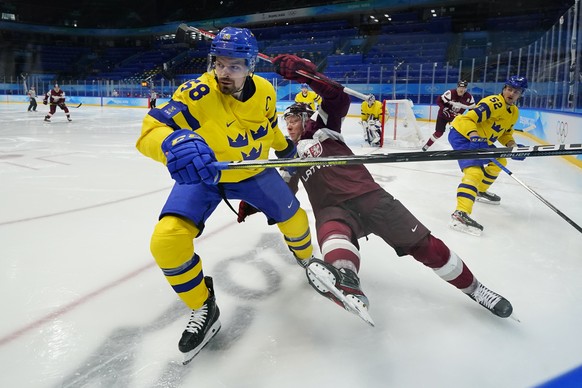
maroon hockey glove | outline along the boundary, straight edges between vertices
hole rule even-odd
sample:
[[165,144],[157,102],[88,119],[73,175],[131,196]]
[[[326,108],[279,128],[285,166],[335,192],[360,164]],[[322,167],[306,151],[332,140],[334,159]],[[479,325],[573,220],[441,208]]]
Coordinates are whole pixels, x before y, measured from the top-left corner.
[[443,117],[444,116],[447,120],[451,121],[455,118],[456,114],[456,113],[447,108],[446,108],[442,110]]
[[244,201],[239,202],[239,206],[237,218],[237,222],[239,223],[244,222],[247,216],[257,213],[259,210]]
[[286,79],[289,80],[294,80],[300,83],[308,83],[310,80],[296,73],[297,70],[302,70],[309,73],[316,73],[317,71],[315,64],[305,59],[289,54],[282,54],[274,58],[272,63],[275,67],[275,71]]

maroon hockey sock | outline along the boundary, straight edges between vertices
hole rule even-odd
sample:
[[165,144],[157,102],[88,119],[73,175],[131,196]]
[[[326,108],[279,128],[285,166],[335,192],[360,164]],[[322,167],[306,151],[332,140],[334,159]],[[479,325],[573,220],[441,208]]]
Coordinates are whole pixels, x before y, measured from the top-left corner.
[[[474,276],[464,262],[439,239],[429,234],[421,243],[411,250],[411,255],[418,261],[422,263],[426,266],[434,270],[441,278],[459,289],[464,289],[470,286],[474,280]],[[452,273],[459,273],[454,278],[450,278]]]

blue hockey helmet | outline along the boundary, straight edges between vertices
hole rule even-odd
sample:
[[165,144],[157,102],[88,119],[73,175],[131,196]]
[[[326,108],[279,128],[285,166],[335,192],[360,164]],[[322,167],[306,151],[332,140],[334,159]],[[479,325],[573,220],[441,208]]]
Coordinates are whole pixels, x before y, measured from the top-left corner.
[[216,57],[219,56],[234,58],[241,58],[245,59],[250,72],[254,72],[254,70],[259,52],[257,40],[253,34],[248,28],[224,27],[215,37],[212,42],[209,54],[209,68],[211,68]]
[[307,83],[302,83],[300,87],[302,89],[308,89],[308,87]]
[[506,82],[505,85],[510,86],[513,88],[522,90],[522,92],[526,89],[528,88],[528,82],[526,78],[526,77],[514,75],[509,77]]

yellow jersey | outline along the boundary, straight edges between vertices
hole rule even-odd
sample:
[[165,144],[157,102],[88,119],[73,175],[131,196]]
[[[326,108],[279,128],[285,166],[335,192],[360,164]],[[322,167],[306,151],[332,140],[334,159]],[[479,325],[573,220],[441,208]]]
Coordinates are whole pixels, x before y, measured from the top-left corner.
[[[184,129],[192,130],[202,137],[214,152],[218,161],[232,161],[268,159],[271,147],[277,151],[286,149],[288,144],[278,125],[276,106],[276,94],[272,85],[265,79],[256,75],[247,78],[246,83],[253,82],[249,86],[255,91],[244,101],[240,101],[230,95],[223,94],[219,89],[214,73],[207,72],[196,79],[185,82],[175,91],[171,99],[166,103],[149,111],[143,121],[141,134],[136,144],[137,149],[143,154],[159,162],[166,163],[166,158],[161,148],[163,140],[175,130]],[[238,182],[253,176],[264,170],[258,169],[223,170],[220,182]]]
[[514,105],[508,106],[503,97],[500,93],[499,95],[491,95],[480,100],[475,108],[470,110],[466,114],[456,116],[450,125],[468,140],[468,134],[473,131],[477,132],[479,136],[487,139],[489,144],[491,145],[498,141],[504,146],[510,141],[514,140],[513,136],[514,128],[519,116],[519,109]]
[[375,100],[371,107],[367,101],[362,102],[361,109],[361,121],[367,121],[371,118],[377,120],[381,120],[382,112],[382,104],[379,100]]
[[301,92],[296,95],[295,98],[295,102],[298,103],[305,103],[309,105],[310,109],[315,111],[316,109],[316,103],[319,104],[321,103],[321,96],[312,91],[308,91],[306,96],[304,96]]

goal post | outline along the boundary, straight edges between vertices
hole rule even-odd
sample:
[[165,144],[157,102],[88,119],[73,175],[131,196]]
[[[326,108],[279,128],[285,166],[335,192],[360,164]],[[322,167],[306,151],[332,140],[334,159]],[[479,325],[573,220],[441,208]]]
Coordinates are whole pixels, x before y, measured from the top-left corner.
[[408,148],[408,149],[419,148],[423,146],[420,128],[412,109],[413,105],[412,101],[405,99],[399,99],[395,100],[383,100],[382,109],[381,132],[382,134],[380,142],[380,147]]

